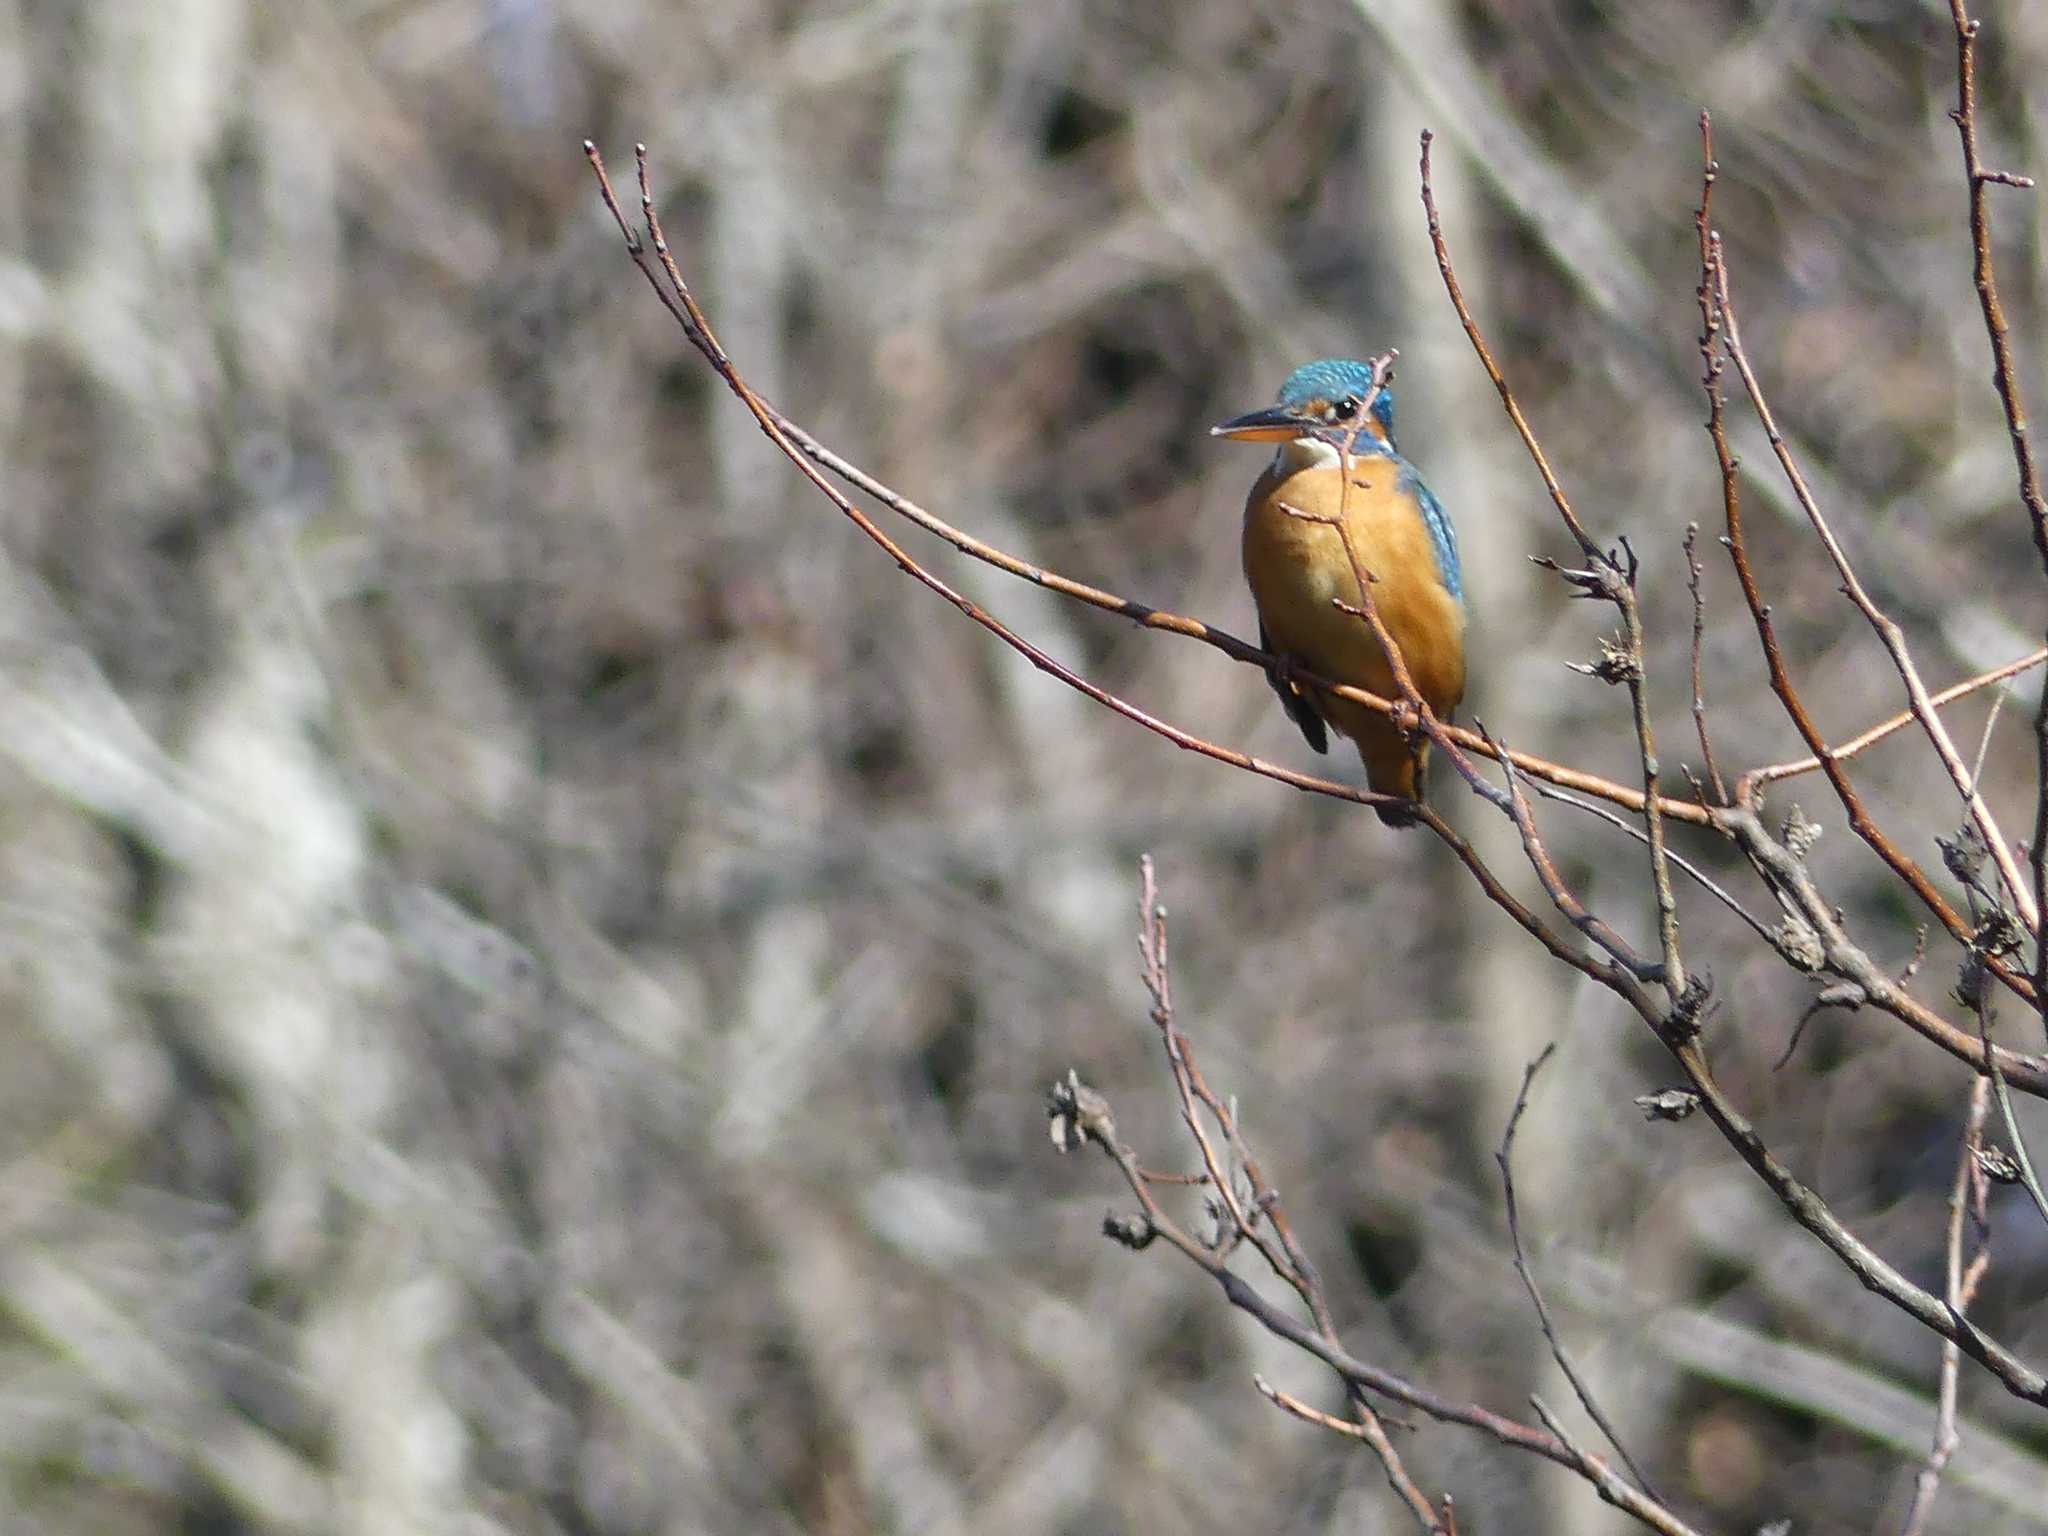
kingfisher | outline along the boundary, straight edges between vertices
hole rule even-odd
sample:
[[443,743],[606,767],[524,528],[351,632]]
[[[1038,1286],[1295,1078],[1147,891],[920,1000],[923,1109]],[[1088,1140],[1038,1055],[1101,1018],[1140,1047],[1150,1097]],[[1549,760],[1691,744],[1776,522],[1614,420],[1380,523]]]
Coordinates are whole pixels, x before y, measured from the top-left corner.
[[1464,695],[1466,615],[1455,530],[1444,508],[1394,443],[1394,399],[1366,362],[1325,358],[1290,373],[1274,405],[1231,418],[1211,429],[1216,436],[1278,444],[1273,457],[1250,490],[1242,526],[1242,561],[1260,619],[1260,647],[1283,660],[1268,676],[1287,713],[1316,752],[1328,752],[1328,725],[1355,741],[1371,788],[1409,803],[1374,805],[1383,823],[1409,825],[1421,800],[1427,741],[1414,740],[1387,717],[1294,680],[1294,668],[1395,699],[1401,696],[1385,653],[1363,616],[1360,588],[1335,522],[1341,517],[1371,582],[1375,605],[1422,698],[1438,718],[1448,720]]

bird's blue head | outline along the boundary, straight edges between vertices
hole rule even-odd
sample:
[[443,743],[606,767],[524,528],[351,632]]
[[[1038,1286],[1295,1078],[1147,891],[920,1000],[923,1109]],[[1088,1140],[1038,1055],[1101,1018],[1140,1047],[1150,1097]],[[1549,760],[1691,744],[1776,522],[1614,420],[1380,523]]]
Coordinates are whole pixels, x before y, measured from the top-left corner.
[[[1283,382],[1275,405],[1233,418],[1211,429],[1215,435],[1250,440],[1284,441],[1307,436],[1342,439],[1361,427],[1359,446],[1372,439],[1393,448],[1394,400],[1390,389],[1383,387],[1374,393],[1374,367],[1364,362],[1346,359],[1322,359],[1298,368]],[[1360,411],[1368,412],[1361,425]]]

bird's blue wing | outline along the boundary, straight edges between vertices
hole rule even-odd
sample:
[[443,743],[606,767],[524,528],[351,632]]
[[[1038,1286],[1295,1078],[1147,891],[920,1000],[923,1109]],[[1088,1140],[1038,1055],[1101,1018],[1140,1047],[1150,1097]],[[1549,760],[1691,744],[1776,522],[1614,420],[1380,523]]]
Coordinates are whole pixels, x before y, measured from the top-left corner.
[[1440,577],[1447,591],[1462,603],[1463,599],[1461,572],[1455,528],[1448,514],[1413,466],[1402,460],[1400,488],[1414,496],[1428,530]]

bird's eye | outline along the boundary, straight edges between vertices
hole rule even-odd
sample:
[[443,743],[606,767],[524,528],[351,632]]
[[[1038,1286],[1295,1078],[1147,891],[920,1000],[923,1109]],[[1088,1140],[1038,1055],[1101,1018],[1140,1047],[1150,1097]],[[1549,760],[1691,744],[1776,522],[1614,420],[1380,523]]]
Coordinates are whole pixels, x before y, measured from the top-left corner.
[[1355,396],[1346,396],[1334,402],[1330,409],[1335,418],[1339,420],[1350,420],[1358,414],[1362,402]]

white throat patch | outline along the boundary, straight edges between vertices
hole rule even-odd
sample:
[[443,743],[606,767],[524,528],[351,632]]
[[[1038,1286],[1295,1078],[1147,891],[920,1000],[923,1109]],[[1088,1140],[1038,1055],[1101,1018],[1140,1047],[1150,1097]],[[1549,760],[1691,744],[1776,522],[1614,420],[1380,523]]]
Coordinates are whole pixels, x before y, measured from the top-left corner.
[[1339,449],[1319,437],[1303,436],[1281,443],[1275,452],[1274,467],[1276,473],[1287,475],[1318,467],[1336,467],[1341,461]]

